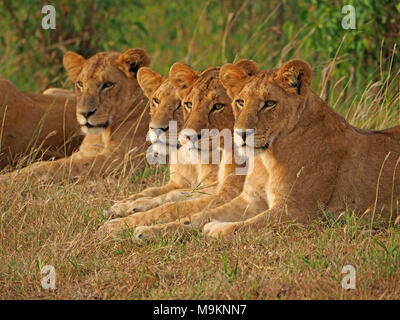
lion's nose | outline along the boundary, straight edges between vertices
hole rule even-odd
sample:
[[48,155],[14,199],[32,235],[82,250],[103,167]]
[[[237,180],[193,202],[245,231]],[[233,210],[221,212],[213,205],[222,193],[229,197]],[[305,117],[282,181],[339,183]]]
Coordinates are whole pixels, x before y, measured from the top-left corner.
[[235,134],[241,137],[244,142],[246,141],[247,135],[247,131],[245,130],[235,130]]
[[164,132],[167,132],[169,128],[169,126],[163,127],[154,127],[150,126],[150,129],[153,130],[160,130]]
[[254,130],[244,129],[246,130],[235,130],[235,134],[241,137],[244,143],[245,143],[247,138],[253,134],[254,134]]
[[202,137],[202,135],[200,134],[192,134],[190,135],[186,135],[186,139],[191,141],[194,142],[195,142],[201,139]]
[[97,111],[97,109],[94,109],[94,110],[86,112],[81,112],[79,113],[87,119]]

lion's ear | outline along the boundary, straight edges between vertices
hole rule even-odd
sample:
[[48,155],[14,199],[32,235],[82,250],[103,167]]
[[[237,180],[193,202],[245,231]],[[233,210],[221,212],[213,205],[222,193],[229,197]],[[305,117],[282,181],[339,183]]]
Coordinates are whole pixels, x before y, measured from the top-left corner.
[[255,61],[247,59],[241,59],[233,64],[243,69],[248,75],[248,76],[252,76],[256,74],[260,71],[258,64]]
[[86,61],[82,56],[78,54],[71,51],[69,51],[64,54],[63,59],[63,64],[66,71],[71,81],[76,82],[77,79]]
[[197,77],[197,72],[185,64],[177,62],[172,65],[169,72],[169,79],[171,83],[177,90],[178,95],[181,99],[185,96]]
[[302,95],[310,87],[312,76],[312,70],[310,66],[306,61],[299,59],[294,59],[285,63],[277,72],[275,79],[281,87],[289,93],[297,94]]
[[226,88],[227,92],[232,100],[243,88],[249,76],[247,72],[243,68],[236,66],[238,65],[228,63],[222,66],[219,74],[220,80],[225,88]]
[[119,56],[116,62],[118,67],[121,71],[125,73],[128,78],[136,78],[139,68],[147,66],[150,64],[150,58],[146,51],[142,49],[134,48],[130,48],[123,53]]
[[147,97],[150,98],[157,89],[159,88],[163,81],[163,77],[159,74],[151,69],[147,67],[143,67],[138,70],[137,77],[138,82],[140,86],[144,92]]

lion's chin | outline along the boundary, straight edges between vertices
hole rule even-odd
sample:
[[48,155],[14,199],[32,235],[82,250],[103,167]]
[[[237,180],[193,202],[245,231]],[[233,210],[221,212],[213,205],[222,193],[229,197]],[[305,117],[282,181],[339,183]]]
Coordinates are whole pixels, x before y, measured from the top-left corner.
[[179,149],[178,145],[170,145],[159,140],[155,141],[157,142],[152,143],[152,145],[153,151],[159,154],[164,155],[169,155],[170,152],[175,152]]
[[257,156],[265,152],[268,148],[268,143],[266,146],[259,148],[255,148],[254,151],[254,156]]
[[101,134],[108,128],[109,124],[108,120],[106,123],[99,125],[94,126],[87,123],[86,124],[81,126],[81,131],[85,134],[97,135]]
[[265,146],[261,147],[250,147],[245,145],[238,148],[238,150],[239,156],[244,157],[255,157],[263,153],[267,150],[268,150],[269,145],[267,143]]

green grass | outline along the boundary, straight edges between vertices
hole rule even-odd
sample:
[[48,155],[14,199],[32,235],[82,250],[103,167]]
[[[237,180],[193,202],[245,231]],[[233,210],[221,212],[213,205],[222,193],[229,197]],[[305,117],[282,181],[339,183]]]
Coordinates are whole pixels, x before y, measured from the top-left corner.
[[[376,81],[386,78],[395,45],[399,43],[398,26],[400,22],[400,6],[393,3],[383,3],[371,0],[355,0],[357,28],[353,30],[342,29],[341,21],[344,16],[341,12],[343,4],[339,2],[310,0],[301,2],[290,0],[285,1],[221,0],[196,1],[184,0],[178,2],[164,0],[102,1],[60,0],[54,5],[57,13],[57,30],[44,30],[40,28],[42,16],[40,4],[29,1],[1,0],[0,5],[0,74],[13,82],[22,90],[39,91],[51,86],[71,87],[62,66],[62,56],[66,50],[73,50],[88,57],[99,51],[110,50],[121,51],[131,47],[144,47],[152,57],[151,67],[166,76],[170,67],[175,61],[183,61],[200,70],[242,58],[254,59],[264,68],[277,67],[290,58],[300,57],[310,62],[315,73],[314,87],[320,86],[321,70],[335,59],[335,66],[330,73],[334,83],[340,80],[339,86],[347,97],[365,87],[370,80]],[[393,70],[399,69],[398,51],[393,62]]]

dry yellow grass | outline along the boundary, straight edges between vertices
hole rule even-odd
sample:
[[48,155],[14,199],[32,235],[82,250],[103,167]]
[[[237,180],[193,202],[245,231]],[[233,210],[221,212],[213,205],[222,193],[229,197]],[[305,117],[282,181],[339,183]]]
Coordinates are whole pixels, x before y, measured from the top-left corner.
[[[133,241],[130,233],[126,232],[120,240],[96,238],[95,231],[104,222],[103,211],[111,205],[111,199],[120,199],[147,184],[159,183],[166,178],[166,172],[159,167],[154,172],[147,171],[141,178],[136,174],[134,184],[131,177],[121,180],[115,178],[48,185],[20,185],[10,184],[1,188],[0,203],[0,299],[400,299],[400,293],[400,240],[399,227],[376,220],[371,231],[369,218],[356,218],[351,212],[344,215],[340,221],[334,221],[328,215],[306,227],[290,226],[286,229],[273,233],[266,231],[258,235],[245,234],[235,237],[232,242],[212,240],[194,232],[161,240],[155,243],[138,244]],[[45,265],[54,265],[56,272],[56,291],[44,290],[41,285],[42,276],[41,269]],[[349,264],[356,268],[356,290],[346,290],[342,289],[342,267]]]

